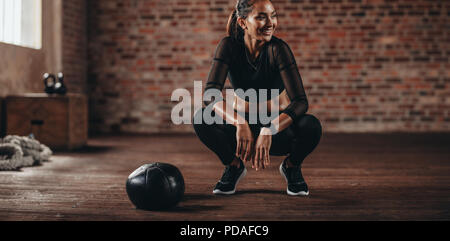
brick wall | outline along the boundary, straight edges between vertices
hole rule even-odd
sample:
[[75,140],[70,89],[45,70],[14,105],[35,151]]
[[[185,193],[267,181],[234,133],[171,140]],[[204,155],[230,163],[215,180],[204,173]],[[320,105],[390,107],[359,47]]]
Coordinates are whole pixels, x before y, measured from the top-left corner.
[[87,14],[87,7],[86,0],[62,0],[62,7],[62,66],[69,92],[78,93],[87,93]]
[[[275,35],[285,40],[294,52],[303,79],[310,104],[309,113],[316,115],[322,122],[325,131],[333,132],[392,131],[450,131],[450,66],[449,62],[450,48],[450,1],[441,1],[321,0],[278,0],[273,2],[279,14],[279,25]],[[91,101],[91,129],[103,132],[119,131],[148,133],[157,132],[192,132],[192,127],[188,125],[176,126],[170,123],[171,108],[178,103],[169,101],[174,88],[185,88],[193,92],[193,80],[206,81],[215,47],[225,33],[227,19],[235,4],[235,0],[177,0],[165,1],[110,0],[106,1],[88,1],[89,90]]]

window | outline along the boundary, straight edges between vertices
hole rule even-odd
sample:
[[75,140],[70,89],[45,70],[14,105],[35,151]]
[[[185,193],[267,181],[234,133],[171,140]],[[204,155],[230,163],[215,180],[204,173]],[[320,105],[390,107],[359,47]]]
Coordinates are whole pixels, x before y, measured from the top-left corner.
[[0,0],[0,42],[38,49],[40,49],[42,44],[41,40],[42,36],[42,23],[41,19],[42,9],[42,0]]

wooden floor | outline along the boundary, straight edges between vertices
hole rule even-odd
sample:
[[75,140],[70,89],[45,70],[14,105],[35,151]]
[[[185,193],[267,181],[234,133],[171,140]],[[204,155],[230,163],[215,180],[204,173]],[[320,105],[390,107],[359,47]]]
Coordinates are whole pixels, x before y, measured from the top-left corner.
[[[321,142],[315,151],[304,162],[303,172],[310,188],[310,197],[292,197],[285,194],[286,184],[277,170],[282,157],[272,157],[272,167],[259,173],[251,169],[238,187],[238,192],[232,196],[214,196],[211,190],[222,173],[223,167],[215,155],[207,150],[194,135],[175,136],[103,136],[90,139],[88,148],[74,153],[56,153],[50,161],[41,166],[25,168],[17,172],[0,172],[0,220],[286,220],[450,220],[450,134],[324,134]],[[156,161],[174,164],[182,171],[186,184],[184,200],[172,211],[156,212],[136,210],[128,199],[125,189],[125,182],[129,174],[142,164]]]

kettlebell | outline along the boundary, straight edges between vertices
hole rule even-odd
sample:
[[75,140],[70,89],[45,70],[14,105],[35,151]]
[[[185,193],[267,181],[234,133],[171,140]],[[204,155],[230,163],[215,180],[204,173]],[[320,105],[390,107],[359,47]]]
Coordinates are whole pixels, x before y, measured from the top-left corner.
[[54,86],[54,92],[61,95],[65,95],[67,91],[67,89],[64,83],[64,74],[60,72],[57,77],[58,77],[58,81]]
[[58,72],[57,79],[54,74],[45,73],[43,76],[45,88],[44,91],[48,94],[57,94],[64,95],[67,93],[67,89],[64,83],[64,74],[60,72],[59,74]]
[[[54,88],[56,83],[56,79],[54,75],[53,74],[45,73],[43,76],[43,80],[45,87],[44,89],[45,93],[49,94],[53,94],[54,92]],[[50,83],[49,81],[50,79]]]

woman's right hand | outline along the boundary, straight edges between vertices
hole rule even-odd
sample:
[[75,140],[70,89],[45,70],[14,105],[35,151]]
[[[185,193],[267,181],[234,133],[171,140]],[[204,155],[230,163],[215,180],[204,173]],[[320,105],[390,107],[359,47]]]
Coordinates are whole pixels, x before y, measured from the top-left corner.
[[237,128],[236,135],[237,143],[236,152],[236,156],[240,158],[245,162],[250,161],[251,161],[253,153],[254,140],[253,135],[249,126],[247,122],[244,124],[239,124],[235,127]]

